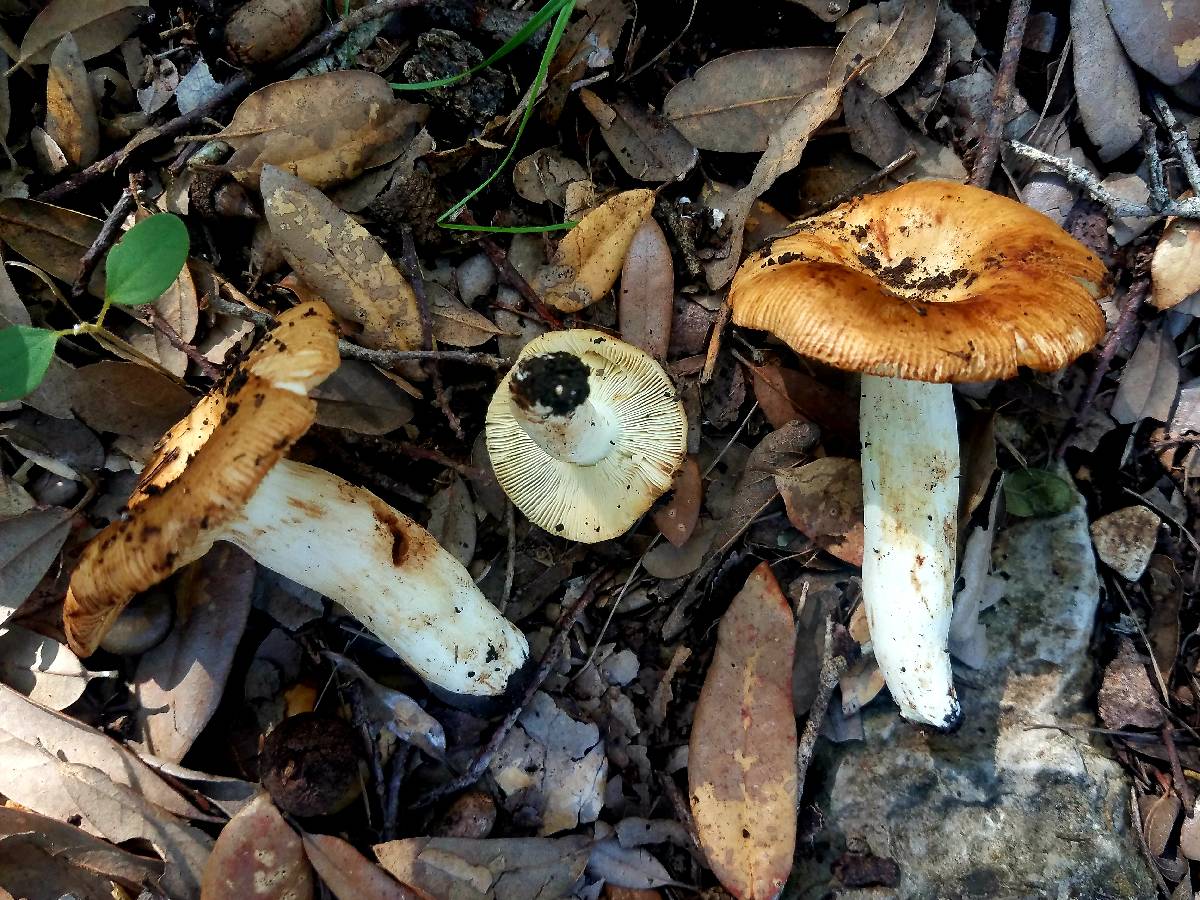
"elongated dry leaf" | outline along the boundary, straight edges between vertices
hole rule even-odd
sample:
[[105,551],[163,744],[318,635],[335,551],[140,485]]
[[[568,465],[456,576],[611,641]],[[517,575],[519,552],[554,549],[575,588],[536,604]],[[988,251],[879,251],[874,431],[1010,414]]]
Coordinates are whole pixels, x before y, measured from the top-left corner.
[[749,366],[754,394],[768,420],[774,428],[779,428],[791,420],[797,419],[815,422],[821,429],[823,438],[828,440],[831,435],[848,446],[857,446],[858,439],[857,430],[856,401],[826,386],[808,374],[772,363],[761,366]]
[[378,242],[363,228],[315,188],[274,166],[265,166],[260,177],[266,217],[286,259],[304,281],[323,298],[363,345],[375,349],[410,349],[421,346],[420,316],[414,291]]
[[485,316],[461,302],[449,289],[432,282],[426,285],[432,321],[433,335],[438,342],[457,347],[473,347],[481,345],[497,335],[510,335],[514,333],[501,328]]
[[861,469],[857,460],[834,457],[824,457],[776,477],[776,484],[784,501],[788,517],[792,524],[824,550],[855,566],[861,566],[863,554],[863,498]]
[[866,15],[856,23],[856,28],[866,25],[869,30],[864,35],[863,55],[873,60],[862,76],[863,83],[881,97],[887,97],[907,81],[925,56],[933,37],[940,0],[904,0],[895,19],[889,17],[896,14],[898,2],[876,4],[872,11],[874,15]]
[[965,182],[968,173],[963,163],[953,150],[918,132],[907,129],[887,101],[863,84],[850,82],[843,95],[843,106],[845,122],[850,131],[851,147],[881,168],[910,151],[918,153],[914,160],[898,170],[902,175]]
[[602,299],[615,283],[635,233],[650,215],[654,201],[654,191],[643,189],[617,194],[589,212],[560,242],[550,265],[538,272],[537,280],[540,291],[548,304],[563,312],[576,312]]
[[0,520],[0,624],[4,623],[21,605],[38,584],[56,558],[70,531],[70,519],[65,509],[52,508],[31,510],[16,517]]
[[204,900],[219,900],[223,898],[254,898],[258,900],[310,900],[314,891],[313,873],[305,855],[300,836],[286,823],[265,791],[249,803],[223,828],[203,869],[201,896]]
[[703,481],[695,458],[689,456],[676,474],[671,490],[664,503],[655,509],[653,515],[655,523],[664,537],[673,545],[680,547],[687,543],[696,527],[703,497]]
[[706,63],[692,77],[678,83],[669,91],[664,102],[664,116],[693,144],[702,149],[725,152],[760,152],[766,149],[770,134],[777,130],[798,102],[825,85],[834,50],[824,47],[794,47],[775,49],[758,49],[735,52]]
[[441,545],[465,566],[469,566],[475,554],[477,532],[474,505],[468,488],[461,478],[455,475],[449,485],[434,494],[429,503],[430,516],[427,527]]
[[391,381],[386,375],[365,362],[347,359],[320,385],[310,391],[310,395],[318,400],[317,419],[318,424],[366,434],[385,434],[406,424],[414,417],[413,405],[407,393]]
[[232,145],[236,150],[225,166],[235,178],[251,187],[258,188],[263,165],[274,165],[315,187],[325,187],[353,179],[365,169],[385,164],[397,158],[429,112],[426,106],[397,99],[385,79],[365,70],[342,70],[309,77],[275,82],[251,94],[240,104],[228,126],[215,137]]
[[1140,92],[1135,71],[1120,43],[1105,8],[1105,0],[1071,0],[1069,14],[1072,39],[1072,69],[1081,121],[1088,136],[1096,146],[1099,158],[1106,162],[1115,159],[1136,145],[1141,138],[1140,115]]
[[[103,224],[102,220],[53,205],[26,199],[11,198],[0,201],[0,238],[29,261],[60,281],[70,284],[76,276],[80,259],[93,243]],[[89,283],[89,292],[98,297],[103,297],[104,282],[100,272]]]
[[[889,46],[902,25],[909,21],[904,11],[894,22],[884,26],[873,15],[864,15],[857,20],[838,45],[825,84],[802,99],[771,136],[766,149],[756,165],[749,183],[733,195],[725,208],[729,221],[731,235],[728,255],[706,264],[706,280],[714,291],[729,282],[740,263],[744,228],[755,201],[771,187],[780,176],[794,168],[799,162],[813,133],[835,113],[845,86],[851,78],[867,72],[883,50]],[[905,7],[932,3],[936,8],[936,0],[907,0]],[[878,94],[885,95],[891,91],[881,89],[881,85],[872,85]]]
[[1151,303],[1160,310],[1170,309],[1200,290],[1200,223],[1193,220],[1172,218],[1168,221],[1154,252],[1151,263],[1152,286]]
[[40,706],[7,686],[0,685],[0,793],[30,809],[55,818],[67,819],[84,813],[64,785],[55,762],[59,759],[81,763],[100,769],[109,777],[136,790],[150,802],[172,813],[194,819],[211,819],[169,787],[141,760],[107,736],[73,719]]
[[721,619],[716,648],[692,722],[688,765],[691,806],[698,834],[710,866],[723,885],[740,900],[778,897],[790,871],[796,838],[796,759],[797,739],[791,692],[791,676],[795,643],[792,611],[767,563],[761,563]]
[[138,705],[136,713],[145,749],[161,760],[180,762],[217,708],[250,611],[256,568],[250,556],[231,545],[221,543],[177,579],[176,606],[179,612],[172,630],[162,642],[141,656],[133,681],[133,691]]
[[31,23],[21,43],[17,64],[47,63],[53,48],[65,34],[72,33],[76,41],[82,59],[87,60],[114,49],[134,31],[145,13],[141,10],[150,6],[148,0],[51,0]]
[[73,406],[80,419],[97,431],[110,431],[149,445],[186,414],[195,400],[188,391],[157,371],[129,362],[102,361],[76,370]]
[[71,864],[46,850],[37,839],[36,835],[20,834],[0,837],[0,886],[0,900],[60,900],[63,896],[75,900],[112,900],[112,884],[107,879]]
[[1121,374],[1120,383],[1109,414],[1120,424],[1131,424],[1146,418],[1168,423],[1179,387],[1180,369],[1177,351],[1173,341],[1164,328],[1156,324],[1145,332]]
[[81,829],[45,816],[8,806],[0,806],[0,835],[24,834],[35,838],[38,845],[55,856],[111,879],[129,891],[139,892],[144,881],[155,882],[162,876],[163,866],[159,860],[133,854],[89,834]]
[[600,125],[601,135],[621,167],[632,177],[643,181],[656,182],[682,179],[694,166],[698,159],[698,150],[670,124],[655,112],[627,98],[606,102],[588,88],[580,90],[580,100]]
[[213,839],[169,812],[155,806],[130,787],[112,780],[101,770],[77,763],[57,762],[64,785],[87,819],[104,837],[116,843],[137,839],[146,840],[164,858],[165,866],[161,884],[166,894],[174,900],[199,900],[202,871],[213,846]]
[[589,856],[590,838],[578,835],[558,838],[459,839],[453,838],[414,838],[375,845],[373,849],[381,865],[424,898],[459,897],[487,900],[556,900],[569,895],[571,887],[584,872]]
[[371,862],[345,841],[334,836],[304,833],[303,838],[304,850],[314,869],[337,900],[422,900],[422,896],[397,881],[383,869]]
[[[195,336],[199,319],[198,297],[195,282],[186,263],[175,281],[153,304],[153,314],[163,320],[184,342],[191,342]],[[174,346],[165,336],[156,329],[153,332],[157,357],[166,369],[181,377],[186,373],[189,361],[185,353]]]
[[662,864],[648,851],[639,847],[623,847],[615,836],[598,841],[593,847],[588,862],[587,872],[594,877],[601,878],[610,886],[634,890],[645,891],[661,886],[678,884]]
[[94,98],[78,45],[69,32],[57,44],[51,56],[47,78],[45,130],[61,149],[70,163],[76,167],[83,167],[95,160],[99,150],[99,124]]
[[671,252],[661,228],[652,217],[647,217],[634,234],[622,268],[620,297],[618,306],[619,326],[623,339],[663,361],[667,357],[674,310],[674,272]]
[[74,703],[83,693],[90,679],[100,674],[88,671],[66,645],[20,626],[8,625],[0,634],[0,679],[32,700],[54,710],[62,710]]

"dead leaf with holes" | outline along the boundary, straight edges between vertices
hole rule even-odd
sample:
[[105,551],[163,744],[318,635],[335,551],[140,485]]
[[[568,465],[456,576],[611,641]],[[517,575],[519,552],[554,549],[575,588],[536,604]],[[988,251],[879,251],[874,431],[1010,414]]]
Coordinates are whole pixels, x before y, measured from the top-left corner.
[[753,572],[720,621],[715,654],[708,670],[692,724],[688,768],[691,807],[698,837],[712,870],[727,890],[743,900],[777,898],[790,872],[795,845],[798,792],[796,773],[797,736],[791,693],[791,674],[795,646],[793,613],[768,565],[764,562]]
[[226,129],[214,136],[236,148],[224,168],[248,187],[258,188],[263,165],[273,165],[319,189],[351,180],[366,170],[396,160],[428,116],[428,107],[397,99],[385,79],[365,70],[341,70],[308,77],[275,82],[254,92],[239,105]]
[[413,349],[421,346],[421,326],[417,301],[412,288],[378,242],[365,229],[325,197],[320,191],[281,169],[265,165],[260,178],[266,217],[286,259],[302,280],[333,309],[347,331],[363,345],[373,349]]
[[203,869],[201,890],[204,897],[252,897],[256,900],[310,900],[314,890],[312,870],[305,855],[301,838],[287,823],[264,791],[239,811],[223,828]]
[[654,191],[641,189],[617,194],[586,214],[560,242],[550,263],[539,271],[536,279],[539,292],[550,306],[564,312],[575,313],[602,299],[612,287],[620,271],[635,233],[650,215],[654,201]]
[[784,501],[789,522],[824,550],[855,566],[861,566],[863,554],[863,500],[861,468],[856,460],[836,457],[824,457],[775,477],[776,485]]

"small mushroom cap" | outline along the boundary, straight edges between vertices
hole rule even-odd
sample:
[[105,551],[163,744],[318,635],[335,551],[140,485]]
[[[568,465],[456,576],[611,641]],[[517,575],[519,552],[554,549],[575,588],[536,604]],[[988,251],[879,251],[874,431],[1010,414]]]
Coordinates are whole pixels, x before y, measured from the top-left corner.
[[1097,258],[1045,216],[1017,202],[981,189],[946,181],[925,180],[855,200],[828,213],[797,223],[744,263],[733,282],[729,299],[736,324],[771,332],[801,354],[847,370],[931,382],[980,381],[1014,376],[1019,365],[1046,372],[1059,369],[1095,345],[1105,333],[1105,320],[1095,300],[1106,287],[1107,271]]
[[553,458],[529,436],[512,413],[512,381],[516,366],[505,376],[490,403],[486,419],[486,442],[498,483],[528,519],[551,534],[590,544],[623,534],[672,485],[674,474],[686,456],[687,418],[670,378],[653,358],[636,347],[598,331],[577,329],[547,333],[528,343],[516,362],[561,351],[578,356],[591,371],[588,380],[590,400],[610,412],[619,427],[613,451],[595,465],[579,465]]
[[324,380],[339,364],[336,332],[330,310],[321,302],[307,302],[280,315],[278,323],[241,365],[162,437],[129,500],[127,514],[101,531],[86,547],[72,576],[64,607],[64,628],[71,648],[80,656],[90,655],[131,598],[203,555],[220,536],[221,527],[236,517],[272,467],[313,424],[316,404],[306,392]]

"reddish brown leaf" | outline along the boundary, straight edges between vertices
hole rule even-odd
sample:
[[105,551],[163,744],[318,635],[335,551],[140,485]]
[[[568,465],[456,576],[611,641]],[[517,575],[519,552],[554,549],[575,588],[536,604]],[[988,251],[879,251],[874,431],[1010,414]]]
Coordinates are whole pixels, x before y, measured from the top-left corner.
[[671,252],[661,228],[653,218],[647,218],[635,232],[623,265],[618,313],[621,334],[624,340],[641,348],[660,360],[665,359],[669,344],[674,302],[674,274]]
[[790,607],[767,563],[756,568],[721,620],[717,645],[700,697],[692,727],[689,755],[689,789],[698,835],[711,868],[726,889],[741,900],[778,897],[790,871],[796,836],[796,731],[791,692],[791,678],[794,650],[794,623]]
[[257,900],[305,900],[312,897],[314,888],[312,870],[306,859],[300,836],[290,828],[265,792],[240,810],[222,831],[204,868],[201,890],[201,900],[224,898],[253,897]]
[[664,537],[678,548],[687,542],[696,526],[703,496],[703,484],[698,465],[693,457],[688,457],[676,475],[668,501],[653,511],[654,522]]
[[861,470],[858,461],[826,456],[787,473],[776,476],[776,484],[784,500],[788,517],[792,524],[824,550],[853,565],[861,566],[863,551],[863,498]]
[[381,868],[368,860],[344,840],[330,835],[303,834],[304,851],[324,883],[338,900],[419,900],[420,896],[394,879]]
[[836,438],[840,446],[857,447],[857,405],[854,399],[826,386],[807,374],[775,364],[759,367],[749,367],[755,396],[772,426],[777,429],[787,422],[796,419],[814,422],[822,429],[823,436]]

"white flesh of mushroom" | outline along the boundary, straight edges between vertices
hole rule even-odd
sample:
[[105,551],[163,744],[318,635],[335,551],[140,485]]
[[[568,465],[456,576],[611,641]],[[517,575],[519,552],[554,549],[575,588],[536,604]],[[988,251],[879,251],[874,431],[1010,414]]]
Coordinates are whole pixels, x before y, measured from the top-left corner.
[[261,564],[338,602],[428,682],[457,694],[489,697],[503,693],[510,677],[525,663],[529,651],[524,635],[485,599],[461,564],[423,528],[369,492],[322,470],[284,459],[269,472],[237,520],[224,527],[216,537],[241,547]]
[[905,718],[950,731],[961,722],[961,710],[954,690],[947,646],[953,606],[959,493],[959,439],[951,385],[862,375],[860,417],[865,530],[864,537],[863,594],[874,653],[889,690]]
[[[612,453],[619,434],[617,424],[604,408],[598,405],[590,397],[564,414],[557,414],[552,410],[537,403],[526,405],[513,401],[512,408],[514,417],[524,430],[543,450],[556,459],[578,465],[594,465]],[[597,358],[593,363],[603,366],[604,361]]]

